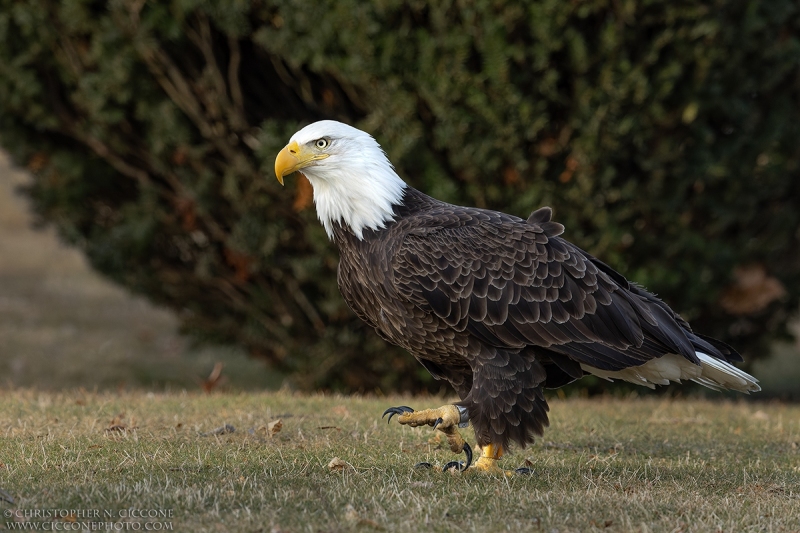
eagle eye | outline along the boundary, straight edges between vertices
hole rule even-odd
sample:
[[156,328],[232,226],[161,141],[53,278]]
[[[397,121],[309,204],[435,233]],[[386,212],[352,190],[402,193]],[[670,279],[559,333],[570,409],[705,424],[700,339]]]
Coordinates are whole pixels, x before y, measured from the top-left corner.
[[324,138],[319,139],[315,141],[315,146],[319,149],[324,149],[328,147],[330,143],[328,139]]

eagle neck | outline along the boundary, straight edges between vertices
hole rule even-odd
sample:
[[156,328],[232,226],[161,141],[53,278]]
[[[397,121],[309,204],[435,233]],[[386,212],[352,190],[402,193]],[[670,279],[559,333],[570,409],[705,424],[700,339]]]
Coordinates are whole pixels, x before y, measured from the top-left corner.
[[[415,224],[410,220],[416,220],[418,215],[428,212],[442,203],[407,185],[403,191],[400,201],[394,204],[390,220],[381,228],[364,230],[360,236],[355,235],[347,226],[339,222],[332,224],[332,239],[339,249],[344,247],[363,250],[373,247],[376,241],[382,241],[381,246],[389,245],[394,237],[387,237],[387,233],[395,233],[397,237],[401,237],[404,231]],[[398,234],[397,225],[402,226]]]
[[[314,200],[318,216],[330,238],[334,240],[334,227],[338,225],[347,229],[361,241],[365,231],[382,229],[394,219],[396,206],[401,203],[407,184],[398,176],[385,156],[381,158],[374,157],[342,165],[338,168],[321,170],[309,167],[303,171],[313,187]],[[339,168],[355,169],[347,172],[340,171]]]

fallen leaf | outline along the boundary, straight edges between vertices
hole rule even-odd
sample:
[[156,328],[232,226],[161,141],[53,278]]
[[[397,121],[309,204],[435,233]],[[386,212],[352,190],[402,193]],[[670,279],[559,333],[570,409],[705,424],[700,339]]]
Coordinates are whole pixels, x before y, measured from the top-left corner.
[[281,431],[282,427],[282,419],[278,419],[268,423],[267,426],[267,432],[270,437],[272,437]]
[[350,464],[335,456],[328,464],[328,468],[332,471],[342,471],[348,468],[353,468]]

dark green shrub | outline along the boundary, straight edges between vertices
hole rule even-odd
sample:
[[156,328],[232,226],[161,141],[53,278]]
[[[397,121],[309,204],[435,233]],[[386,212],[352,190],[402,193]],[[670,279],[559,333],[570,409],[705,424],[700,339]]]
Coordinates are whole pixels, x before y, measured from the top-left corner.
[[[659,294],[703,332],[723,338],[752,356],[762,354],[768,336],[781,333],[800,292],[800,9],[794,0],[693,2],[662,0],[635,2],[541,0],[523,5],[516,2],[313,1],[194,2],[0,0],[0,142],[37,175],[30,194],[41,217],[84,251],[98,270],[132,290],[180,312],[187,330],[207,340],[239,343],[293,374],[299,387],[398,388],[431,383],[410,357],[386,345],[357,321],[339,297],[335,282],[336,255],[307,204],[306,189],[295,179],[281,190],[271,173],[275,154],[301,124],[324,117],[348,121],[374,133],[404,177],[417,188],[452,202],[497,208],[523,216],[543,204],[552,205],[569,238]],[[730,315],[719,302],[737,266],[760,265],[784,284],[788,295],[748,314]]]

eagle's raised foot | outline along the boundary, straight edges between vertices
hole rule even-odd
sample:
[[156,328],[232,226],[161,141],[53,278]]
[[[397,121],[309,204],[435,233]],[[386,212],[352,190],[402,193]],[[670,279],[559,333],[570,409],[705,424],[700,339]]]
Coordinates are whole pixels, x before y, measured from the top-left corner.
[[[466,462],[450,461],[443,468],[443,472],[453,468],[463,471],[470,467],[473,457],[472,449],[469,445],[461,436],[457,429],[462,420],[462,411],[454,405],[448,405],[435,409],[429,409],[418,412],[407,406],[390,407],[383,413],[382,417],[389,415],[388,423],[394,415],[398,415],[398,423],[405,425],[409,425],[413,427],[428,425],[444,433],[447,437],[449,446],[452,452],[457,453],[463,452],[466,456]],[[431,468],[430,463],[416,463],[415,468]]]
[[453,404],[434,409],[428,409],[420,411],[415,411],[411,408],[407,406],[389,407],[383,414],[384,418],[388,413],[389,417],[387,422],[391,420],[392,416],[398,415],[398,423],[405,425],[409,425],[413,427],[428,425],[436,429],[444,431],[448,428],[453,427],[457,427],[461,420],[461,411]]

